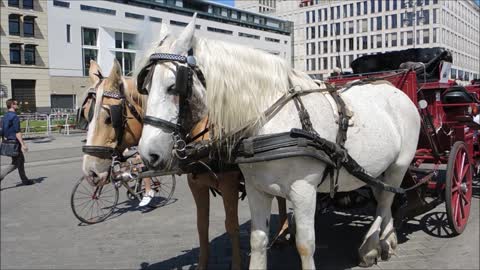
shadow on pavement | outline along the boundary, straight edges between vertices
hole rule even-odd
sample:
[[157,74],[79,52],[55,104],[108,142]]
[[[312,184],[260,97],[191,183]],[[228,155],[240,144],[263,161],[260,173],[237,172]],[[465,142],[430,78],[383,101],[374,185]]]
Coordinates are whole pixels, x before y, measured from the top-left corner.
[[113,212],[106,220],[108,220],[116,218],[128,212],[135,211],[140,211],[143,213],[148,213],[158,208],[160,208],[173,204],[179,200],[175,198],[171,198],[168,202],[158,207],[149,207],[151,206],[140,207],[138,206],[139,202],[136,199],[132,200],[128,199],[122,202],[119,202]]
[[[358,249],[373,220],[375,209],[374,205],[370,204],[366,207],[339,211],[331,209],[326,209],[321,213],[317,214],[315,222],[316,248],[314,256],[315,264],[318,269],[349,269],[358,266]],[[406,243],[415,232],[422,231],[429,235],[440,238],[447,238],[452,237],[452,231],[448,225],[446,213],[437,211],[428,213],[422,216],[406,221],[401,228],[397,230],[398,244]],[[274,246],[268,250],[268,269],[300,269],[301,263],[294,241],[289,244]],[[225,233],[211,240],[210,247],[209,269],[230,269],[231,255],[231,247],[229,235]],[[140,269],[195,269],[199,254],[199,247],[189,250],[185,250],[183,254],[161,262],[153,263],[144,262],[140,265]],[[248,269],[250,246],[249,242],[250,228],[250,221],[240,225],[240,237],[243,265],[243,269]],[[278,228],[278,215],[271,215],[270,242]],[[293,218],[290,213],[289,220]]]
[[[6,188],[1,188],[0,191],[2,191],[15,188],[25,186],[23,183],[19,182],[18,184],[17,182],[14,186],[4,187]],[[35,184],[38,184],[42,182],[46,179],[48,178],[46,177],[40,177],[36,178],[30,178],[31,180],[35,182]]]
[[[336,212],[328,212],[317,217],[315,229],[316,231],[316,249],[314,257],[317,267],[323,269],[348,269],[357,265],[357,250],[361,243],[362,237],[367,231],[372,220],[371,216],[360,214],[348,214]],[[275,245],[268,250],[268,269],[299,269],[301,264],[294,242],[290,241],[289,243],[280,245]],[[231,257],[231,244],[228,234],[224,233],[210,241],[210,250],[209,265],[208,269],[230,269]],[[189,250],[185,250],[183,254],[166,260],[161,262],[154,263],[142,262],[139,269],[196,269],[199,252],[199,247]],[[240,225],[240,246],[242,253],[242,257],[243,269],[248,269],[250,246],[249,240],[250,230],[250,221]],[[279,225],[278,215],[271,215],[270,241],[272,240]],[[292,220],[291,215],[289,220]]]

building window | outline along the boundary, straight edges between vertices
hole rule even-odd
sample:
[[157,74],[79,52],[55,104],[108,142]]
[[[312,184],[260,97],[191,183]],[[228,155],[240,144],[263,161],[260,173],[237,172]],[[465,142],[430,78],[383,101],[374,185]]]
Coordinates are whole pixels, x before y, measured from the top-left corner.
[[378,0],[378,12],[382,12],[382,1],[384,0]]
[[125,17],[127,18],[131,18],[140,20],[144,20],[145,16],[143,15],[133,13],[125,12]]
[[10,64],[21,64],[21,48],[20,44],[10,44]]
[[363,36],[362,39],[362,45],[363,47],[362,46],[363,50],[369,49],[368,48],[368,36]]
[[88,76],[89,69],[90,65],[90,60],[97,60],[97,49],[88,49],[84,48],[83,51],[84,71],[83,69],[84,76]]
[[260,39],[260,36],[256,35],[249,34],[245,33],[238,32],[238,36],[249,38],[256,39]]
[[382,35],[380,34],[378,35],[376,35],[376,48],[382,48]]
[[116,59],[117,59],[121,66],[123,71],[123,75],[128,76],[130,76],[132,71],[133,71],[135,60],[135,53],[122,52],[116,51],[118,52],[115,52]]
[[89,67],[90,63],[90,60],[97,60],[98,49],[96,48],[97,44],[97,29],[86,28],[82,28],[82,32],[83,58],[83,72],[84,76],[88,76]]
[[363,6],[364,10],[363,15],[366,15],[368,13],[367,2],[368,1],[364,1],[363,4]]
[[376,30],[382,30],[382,17],[380,16],[375,19],[377,19],[376,22],[377,22],[376,26]]
[[311,27],[311,32],[310,30],[311,35],[311,39],[315,39],[316,38],[315,27]]
[[397,27],[397,14],[392,14],[391,17],[391,25],[392,29],[396,29]]
[[357,16],[360,16],[361,14],[361,2],[357,2],[356,5],[356,12]]
[[407,45],[412,45],[413,43],[413,31],[408,31],[407,34]]
[[266,37],[265,36],[265,40],[270,42],[279,43],[281,42],[279,41],[281,40],[272,38]]
[[8,6],[13,7],[19,7],[19,0],[8,0]]
[[32,17],[26,17],[28,16],[24,17],[24,23],[23,21],[24,31],[24,36],[27,37],[34,37],[35,33],[34,32],[34,18]]
[[23,0],[23,9],[34,9],[34,7],[33,0]]
[[66,27],[66,33],[67,43],[70,43],[71,41],[71,28],[70,24],[67,24]]
[[328,53],[328,41],[323,41],[323,53]]
[[323,37],[328,37],[328,25],[323,25],[322,28],[323,33]]
[[429,35],[429,31],[430,30],[427,29],[423,30],[423,44],[428,44],[430,42]]
[[70,7],[70,3],[68,2],[61,1],[57,0],[54,0],[53,3],[54,7],[55,6],[61,7],[68,8]]
[[350,17],[353,17],[354,11],[353,9],[354,7],[353,3],[349,5],[350,11],[349,10]]
[[391,39],[392,45],[392,47],[396,47],[397,45],[397,33],[393,33],[390,35],[392,35]]
[[80,5],[80,9],[84,11],[88,11],[100,13],[110,15],[116,15],[116,11],[111,9],[101,8],[92,6],[84,5]]
[[371,12],[369,13],[374,14],[375,12],[375,0],[370,0],[371,6]]
[[457,70],[453,68],[451,68],[451,79],[456,79],[457,77]]
[[35,45],[25,45],[24,58],[25,56],[25,64],[28,65],[35,65],[36,54]]
[[215,32],[224,34],[233,35],[233,31],[226,30],[212,27],[207,27],[207,30],[211,32]]
[[92,46],[97,46],[97,29],[86,28],[82,28],[82,38],[83,42],[82,43],[83,45]]
[[161,23],[162,21],[162,19],[160,18],[150,16],[149,19],[150,21],[155,22]]
[[124,49],[135,50],[136,48],[135,39],[136,41],[136,35],[134,34],[118,32],[115,32],[115,48],[120,49]]
[[434,28],[433,31],[433,43],[437,43],[438,28]]
[[432,13],[433,11],[433,22],[434,24],[438,22],[437,21],[438,9],[433,9]]
[[170,20],[170,24],[173,25],[184,27],[188,25],[188,23],[176,21],[174,20]]
[[10,14],[9,17],[9,34],[12,35],[20,35],[20,19],[19,15],[15,14]]
[[136,38],[135,34],[119,32],[115,32],[115,47],[116,49],[115,54],[116,58],[122,67],[123,75],[127,76],[131,75],[134,66],[135,60],[135,56],[136,52],[131,50],[135,50],[137,48],[135,42]]

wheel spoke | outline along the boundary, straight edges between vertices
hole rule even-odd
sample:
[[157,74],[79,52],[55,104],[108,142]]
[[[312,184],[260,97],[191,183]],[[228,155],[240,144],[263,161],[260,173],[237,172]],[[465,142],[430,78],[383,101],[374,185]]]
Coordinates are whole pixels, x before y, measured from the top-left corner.
[[453,215],[452,215],[455,220],[458,214],[459,200],[459,195],[458,193],[454,193],[453,195],[452,193],[452,199],[451,197],[452,202],[452,206],[454,207]]
[[[465,166],[466,168],[463,173],[461,178],[459,179],[461,180],[457,180],[460,182],[458,182],[459,184],[462,183],[465,178],[470,171],[470,164],[466,164]],[[464,181],[467,182],[468,178],[467,180]]]
[[467,198],[466,194],[465,194],[462,192],[460,192],[460,198],[463,203],[462,204],[464,207],[469,205],[470,202],[469,201]]
[[[457,178],[457,183],[461,183],[461,182],[463,178],[462,176],[464,175],[464,167],[465,157],[465,153],[462,153],[461,163],[459,164],[460,159],[457,159],[456,167],[458,168],[457,170],[458,173]],[[460,170],[459,172],[458,170],[459,168]]]

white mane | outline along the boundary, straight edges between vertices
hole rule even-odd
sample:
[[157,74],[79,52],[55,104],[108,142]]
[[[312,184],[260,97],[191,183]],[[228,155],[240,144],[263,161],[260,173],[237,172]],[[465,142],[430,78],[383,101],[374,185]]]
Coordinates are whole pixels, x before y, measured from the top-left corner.
[[209,111],[209,121],[216,129],[221,128],[222,132],[214,132],[217,138],[223,134],[233,131],[251,121],[262,122],[262,114],[275,100],[288,91],[290,87],[298,86],[305,90],[318,87],[306,74],[292,69],[285,60],[262,51],[234,44],[219,41],[196,38],[193,42],[194,55],[200,68],[206,77],[207,93],[207,107]]

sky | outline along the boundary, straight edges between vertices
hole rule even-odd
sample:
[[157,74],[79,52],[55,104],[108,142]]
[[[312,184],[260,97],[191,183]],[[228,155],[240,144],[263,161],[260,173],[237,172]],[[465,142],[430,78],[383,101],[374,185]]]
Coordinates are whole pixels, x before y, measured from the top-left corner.
[[[226,5],[233,6],[234,6],[234,1],[236,0],[213,0],[214,2],[218,2]],[[480,0],[476,0],[476,1],[480,1]]]

